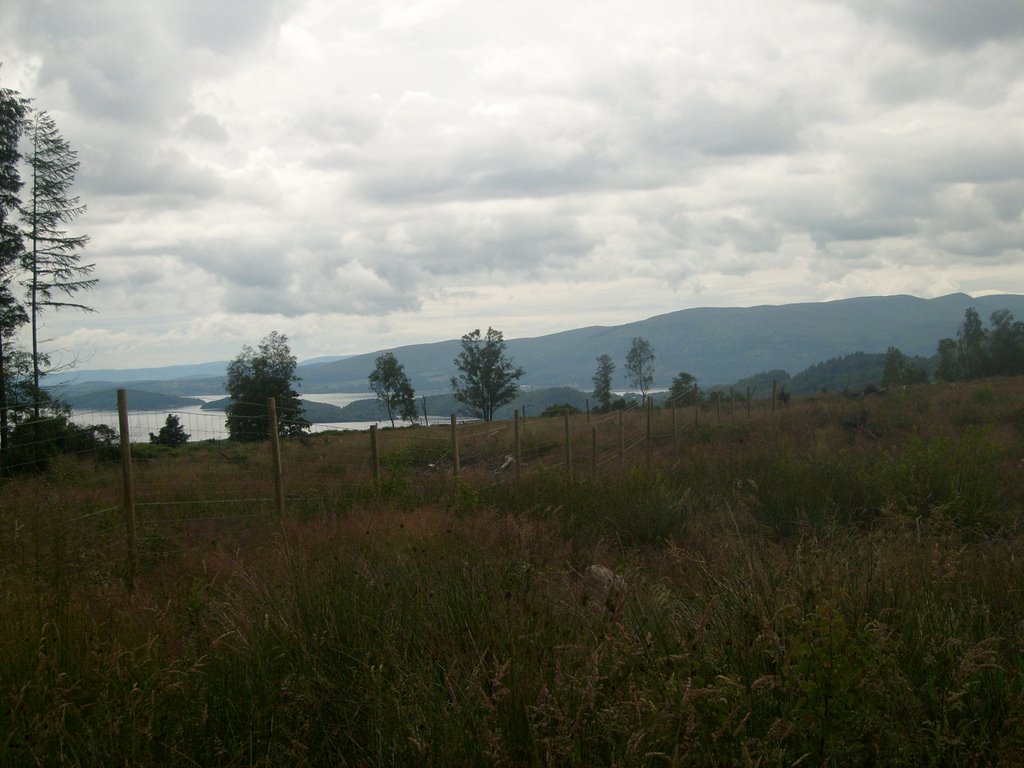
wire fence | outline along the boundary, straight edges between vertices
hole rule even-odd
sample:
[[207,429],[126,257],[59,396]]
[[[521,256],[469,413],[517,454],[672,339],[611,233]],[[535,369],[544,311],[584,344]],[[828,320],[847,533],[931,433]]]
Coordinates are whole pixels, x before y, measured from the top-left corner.
[[308,435],[297,422],[277,418],[277,430],[267,404],[247,404],[253,430],[238,430],[227,440],[223,412],[180,412],[176,420],[191,443],[187,451],[150,443],[167,423],[167,411],[128,411],[126,400],[120,409],[75,413],[75,426],[60,418],[19,426],[21,437],[5,459],[3,526],[0,530],[0,550],[9,554],[5,569],[34,570],[42,579],[107,578],[111,569],[122,568],[129,585],[139,570],[155,569],[185,553],[243,547],[248,537],[262,537],[292,517],[342,514],[361,506],[400,501],[405,504],[440,499],[463,486],[480,492],[497,485],[520,482],[540,473],[558,473],[582,482],[612,473],[679,461],[681,439],[697,431],[701,419],[735,420],[737,412],[632,405],[621,411],[513,419],[497,423],[450,418],[449,423],[353,432],[318,423]]

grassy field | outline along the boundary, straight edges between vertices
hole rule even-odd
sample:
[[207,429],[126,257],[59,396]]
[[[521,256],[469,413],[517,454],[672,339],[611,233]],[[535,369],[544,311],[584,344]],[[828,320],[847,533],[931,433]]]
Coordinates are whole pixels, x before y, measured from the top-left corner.
[[[649,464],[645,444],[619,458],[619,421],[572,420],[575,472],[564,471],[564,422],[534,419],[523,427],[523,478],[495,470],[512,446],[509,424],[465,428],[462,477],[430,468],[451,458],[443,428],[383,431],[380,485],[370,474],[366,434],[328,434],[285,445],[287,514],[279,520],[268,500],[266,446],[204,443],[169,451],[137,446],[140,564],[134,590],[128,590],[119,465],[88,455],[58,461],[46,475],[2,480],[0,516],[0,765],[248,766],[501,765],[588,766],[1024,765],[1024,381],[1006,378],[953,387],[925,386],[854,401],[835,396],[795,401],[785,409],[680,417],[673,439],[666,412],[656,413]],[[627,444],[644,433],[643,414],[629,414]]]

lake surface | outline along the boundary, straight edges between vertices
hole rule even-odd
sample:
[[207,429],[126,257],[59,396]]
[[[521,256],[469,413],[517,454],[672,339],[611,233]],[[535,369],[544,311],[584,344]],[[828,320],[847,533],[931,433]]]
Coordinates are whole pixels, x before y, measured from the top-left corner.
[[[203,410],[198,406],[159,410],[128,410],[130,440],[139,443],[148,442],[150,433],[155,434],[163,427],[169,414],[177,415],[184,430],[189,436],[190,441],[199,441],[211,439],[227,439],[228,433],[225,424],[226,416],[223,411]],[[118,412],[114,410],[75,410],[72,414],[72,421],[83,426],[87,425],[104,424],[115,430],[119,428]],[[372,393],[301,393],[304,399],[343,407],[355,401],[375,398]],[[310,432],[319,432],[331,430],[367,430],[375,424],[381,427],[390,425],[389,421],[368,421],[313,424]],[[212,395],[196,395],[197,399],[209,402],[223,398],[224,393]],[[448,417],[430,416],[430,424],[446,422]]]

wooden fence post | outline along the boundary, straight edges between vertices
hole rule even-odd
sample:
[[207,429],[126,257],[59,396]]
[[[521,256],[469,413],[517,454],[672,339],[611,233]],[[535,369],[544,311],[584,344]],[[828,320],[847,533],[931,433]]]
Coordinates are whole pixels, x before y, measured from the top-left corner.
[[735,418],[734,397],[734,391],[731,387],[729,392],[730,404],[730,417],[734,422]]
[[460,464],[459,447],[457,431],[457,421],[455,413],[450,415],[453,468],[453,476],[457,479],[460,475]]
[[775,413],[775,407],[777,384],[777,380],[773,379],[772,385],[771,406],[771,413]]
[[123,502],[126,519],[128,550],[128,564],[127,587],[129,591],[134,591],[138,565],[138,558],[136,528],[136,517],[128,413],[126,390],[118,388],[117,393],[123,477]]
[[379,456],[378,437],[378,429],[377,424],[370,425],[371,451],[373,476],[375,487],[379,490],[381,482],[381,476]]
[[284,499],[281,454],[280,450],[279,431],[275,397],[267,398],[267,410],[268,428],[270,439],[272,466],[275,488],[275,504],[279,519],[284,520]]
[[751,387],[748,385],[746,389],[746,408],[748,420],[750,419],[751,415]]
[[653,404],[653,398],[647,398],[645,402],[646,420],[646,467],[647,471],[651,471],[652,457],[652,426]]
[[565,408],[564,413],[565,451],[565,456],[567,471],[567,478],[571,481],[573,476],[572,455],[571,443],[570,426],[569,410]]

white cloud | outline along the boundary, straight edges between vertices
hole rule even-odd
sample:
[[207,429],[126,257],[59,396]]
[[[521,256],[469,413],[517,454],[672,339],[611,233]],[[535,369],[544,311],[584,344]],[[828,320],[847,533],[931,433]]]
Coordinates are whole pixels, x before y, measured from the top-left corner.
[[82,159],[78,188],[90,211],[80,220],[101,284],[89,297],[98,314],[47,318],[59,344],[88,346],[97,366],[130,357],[152,364],[228,357],[275,327],[289,334],[300,356],[354,352],[458,336],[470,327],[495,325],[512,338],[596,323],[623,322],[687,306],[809,301],[861,294],[1024,290],[1021,247],[1024,224],[1024,20],[1016,0],[922,4],[908,0],[775,0],[760,4],[731,0],[699,7],[662,0],[633,3],[470,3],[463,0],[388,0],[374,5],[291,0],[170,4],[15,0],[0,19],[0,35],[10,43],[0,78],[52,112]]

